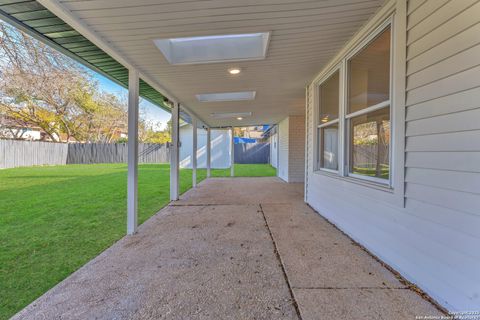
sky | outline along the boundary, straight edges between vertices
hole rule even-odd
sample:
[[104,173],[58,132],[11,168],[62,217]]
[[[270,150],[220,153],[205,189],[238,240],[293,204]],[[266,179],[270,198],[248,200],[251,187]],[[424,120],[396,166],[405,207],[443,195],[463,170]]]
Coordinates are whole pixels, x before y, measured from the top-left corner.
[[[170,119],[171,115],[170,113],[155,105],[144,99],[141,99],[140,102],[141,115],[145,120],[154,125],[155,125],[155,129],[161,130],[166,128],[167,122]],[[127,95],[127,90],[109,79],[96,72],[92,72],[94,79],[98,81],[99,86],[101,90],[109,93],[123,95]],[[156,126],[159,122],[160,126]]]
[[[171,115],[170,113],[166,111],[144,99],[140,99],[140,116],[149,123],[153,125],[154,129],[159,130],[164,130],[167,126],[167,121],[170,119]],[[127,90],[109,79],[98,73],[87,68],[91,73],[96,81],[98,81],[99,86],[101,90],[112,94],[127,95]],[[0,19],[0,23],[4,23],[3,20]]]

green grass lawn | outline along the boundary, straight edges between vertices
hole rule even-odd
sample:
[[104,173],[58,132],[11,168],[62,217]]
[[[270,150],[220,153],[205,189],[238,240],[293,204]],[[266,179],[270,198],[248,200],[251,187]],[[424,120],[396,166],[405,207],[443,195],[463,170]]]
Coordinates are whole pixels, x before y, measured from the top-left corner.
[[[276,176],[276,169],[270,165],[260,164],[234,164],[234,173],[236,177],[253,177],[272,176]],[[230,168],[227,169],[220,169],[212,170],[212,177],[230,177]]]
[[[126,187],[127,167],[123,164],[95,164],[42,167],[30,167],[0,170],[0,319],[6,319],[14,314],[125,235],[126,229]],[[139,224],[143,222],[169,202],[169,164],[140,164],[139,169]],[[275,169],[268,165],[235,165],[235,176],[275,176]],[[182,193],[191,188],[191,170],[180,170],[180,187]],[[213,177],[230,176],[230,169],[212,171]],[[205,179],[207,170],[198,170],[197,181]]]

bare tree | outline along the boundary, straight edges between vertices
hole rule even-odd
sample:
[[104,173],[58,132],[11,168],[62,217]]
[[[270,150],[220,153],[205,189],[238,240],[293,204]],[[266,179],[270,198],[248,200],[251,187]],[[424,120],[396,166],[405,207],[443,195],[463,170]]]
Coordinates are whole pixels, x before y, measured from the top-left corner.
[[93,79],[91,72],[68,57],[8,25],[0,22],[0,96],[0,111],[4,118],[14,122],[19,126],[31,125],[42,129],[50,140],[57,141],[62,137],[68,142],[73,138],[78,141],[99,142],[111,142],[119,136],[120,132],[126,132],[127,123],[126,100],[98,90],[98,85]]
[[66,136],[67,141],[74,136],[80,126],[77,120],[80,115],[88,111],[88,94],[93,95],[94,89],[92,85],[91,75],[83,68],[71,59],[38,41],[4,23],[0,23],[0,57],[2,61],[0,68],[1,77],[0,84],[0,92],[3,96],[0,106],[1,111],[10,119],[17,121],[19,125],[26,123],[37,126],[42,129],[51,140],[57,141],[63,132]]

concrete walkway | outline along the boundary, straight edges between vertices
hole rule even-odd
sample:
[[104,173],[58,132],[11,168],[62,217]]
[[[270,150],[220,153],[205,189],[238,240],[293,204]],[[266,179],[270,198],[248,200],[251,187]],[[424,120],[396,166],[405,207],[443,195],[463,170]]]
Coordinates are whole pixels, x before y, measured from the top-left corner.
[[438,310],[410,289],[357,245],[303,203],[303,185],[283,183],[276,178],[223,178],[204,181],[194,190],[190,190],[180,200],[165,208],[141,226],[137,235],[124,238],[16,315],[16,319],[302,319],[415,319],[416,315],[440,315]]

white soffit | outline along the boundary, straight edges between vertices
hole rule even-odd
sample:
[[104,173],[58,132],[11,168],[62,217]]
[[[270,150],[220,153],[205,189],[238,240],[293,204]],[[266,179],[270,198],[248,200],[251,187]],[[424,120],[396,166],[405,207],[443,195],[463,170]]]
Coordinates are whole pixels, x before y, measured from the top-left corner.
[[242,117],[240,118],[247,117],[248,117],[252,115],[252,112],[239,112],[223,113],[217,112],[215,113],[211,113],[211,115],[210,116],[215,119],[222,119],[237,118]]
[[243,91],[241,92],[233,92],[215,93],[211,93],[197,94],[196,97],[198,101],[203,102],[216,102],[235,101],[254,100],[256,95],[256,91]]
[[265,59],[270,35],[269,31],[259,33],[240,34],[222,35],[190,37],[164,39],[158,39],[154,40],[155,44],[162,53],[168,62],[173,65],[186,64],[213,63],[233,61],[254,60]]
[[[242,125],[252,125],[277,123],[289,115],[305,114],[305,87],[367,20],[381,7],[385,0],[253,0],[246,1],[230,0],[210,0],[206,1],[190,0],[177,1],[173,0],[40,0],[44,2],[58,2],[70,11],[71,15],[100,37],[141,72],[169,92],[183,105],[187,107],[212,127],[220,127],[238,124],[236,117],[219,119],[211,117],[211,113],[232,113],[253,111],[252,115],[242,120]],[[266,31],[270,32],[264,59],[217,63],[198,63],[171,65],[153,42],[157,39],[182,39],[197,36],[257,34]],[[257,92],[254,100],[215,102],[210,103],[200,102],[195,95],[201,93],[252,91]],[[241,73],[233,75],[227,71],[232,68],[241,68]]]

